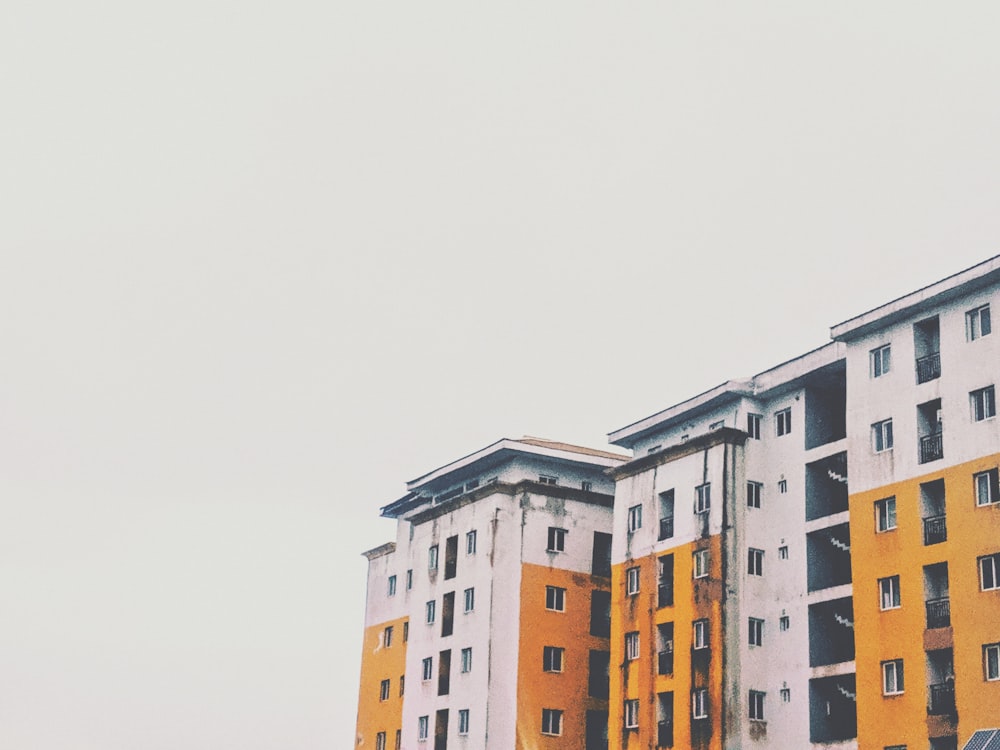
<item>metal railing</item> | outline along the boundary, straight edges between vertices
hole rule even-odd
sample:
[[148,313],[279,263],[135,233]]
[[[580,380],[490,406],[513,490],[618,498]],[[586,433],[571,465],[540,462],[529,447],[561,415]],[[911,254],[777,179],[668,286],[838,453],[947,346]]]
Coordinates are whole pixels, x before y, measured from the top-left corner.
[[929,701],[928,713],[932,715],[943,715],[955,713],[955,694],[953,682],[938,684],[929,685],[930,703]]
[[674,519],[672,516],[659,519],[659,526],[658,541],[660,541],[674,537]]
[[920,438],[920,463],[924,463],[943,458],[943,446],[942,433],[938,432]]
[[941,373],[940,366],[940,353],[936,352],[916,359],[917,382],[922,383],[939,378]]
[[923,518],[924,546],[940,543],[947,540],[946,516],[944,515]]
[[950,617],[950,599],[946,597],[925,601],[927,629],[946,627],[950,626],[951,622]]

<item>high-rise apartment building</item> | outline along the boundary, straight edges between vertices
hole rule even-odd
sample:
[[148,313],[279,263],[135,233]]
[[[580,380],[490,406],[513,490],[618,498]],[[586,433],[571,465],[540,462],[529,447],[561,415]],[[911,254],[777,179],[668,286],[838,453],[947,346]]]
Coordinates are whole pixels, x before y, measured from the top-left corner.
[[[1000,374],[1000,338],[993,333],[991,312],[1000,302],[999,256],[831,328],[832,342],[750,378],[728,382],[613,432],[609,442],[632,453],[628,458],[536,440],[504,441],[409,484],[410,494],[382,510],[400,521],[397,542],[368,553],[371,563],[358,747],[392,747],[395,727],[406,750],[453,747],[486,748],[687,748],[705,750],[802,747],[874,750],[1000,750],[1000,604],[1000,434],[995,393]],[[385,648],[385,630],[422,617],[467,585],[492,590],[489,614],[464,632],[472,648],[491,654],[491,672],[468,682],[460,700],[440,693],[441,655],[463,645],[425,625],[406,652]],[[465,579],[435,580],[421,557],[467,532],[488,527],[492,545],[504,549],[489,566],[466,563]],[[410,601],[383,594],[403,569],[421,570]],[[547,606],[552,589],[586,603],[578,616],[559,617]],[[407,674],[407,696],[397,701],[392,670]],[[578,468],[572,475],[557,471],[546,451]],[[582,547],[556,551],[561,528]],[[601,616],[610,599],[610,639],[602,641]],[[432,681],[414,696],[408,685],[429,673]],[[479,487],[462,484],[487,475],[498,480]],[[464,733],[451,731],[464,706]],[[389,699],[380,698],[384,679],[390,679]],[[503,463],[512,474],[486,470]],[[561,522],[557,507],[575,520]]]

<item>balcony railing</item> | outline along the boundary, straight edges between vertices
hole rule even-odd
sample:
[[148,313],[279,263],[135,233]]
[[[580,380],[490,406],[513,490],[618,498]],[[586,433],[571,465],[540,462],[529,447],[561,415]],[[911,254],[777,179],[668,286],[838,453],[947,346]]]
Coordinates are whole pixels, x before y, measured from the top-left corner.
[[946,715],[955,713],[955,695],[953,682],[929,685],[930,701],[928,709],[928,713],[932,715]]
[[673,651],[662,651],[657,654],[658,674],[661,675],[672,675],[674,666]]
[[951,622],[950,617],[950,598],[940,598],[938,599],[929,600],[925,603],[926,609],[927,629],[946,627],[950,626]]
[[940,543],[947,540],[946,516],[944,515],[923,518],[924,542],[924,546]]
[[657,746],[660,748],[668,748],[673,746],[673,722],[669,720],[658,721],[657,734]]
[[659,519],[659,526],[658,541],[660,541],[674,537],[674,519],[672,516]]
[[939,378],[941,373],[940,368],[940,353],[936,352],[916,359],[917,382],[922,383]]
[[924,463],[943,458],[943,448],[942,433],[938,432],[920,438],[920,463]]
[[674,593],[672,585],[668,585],[660,584],[658,587],[658,607],[665,607],[673,605]]

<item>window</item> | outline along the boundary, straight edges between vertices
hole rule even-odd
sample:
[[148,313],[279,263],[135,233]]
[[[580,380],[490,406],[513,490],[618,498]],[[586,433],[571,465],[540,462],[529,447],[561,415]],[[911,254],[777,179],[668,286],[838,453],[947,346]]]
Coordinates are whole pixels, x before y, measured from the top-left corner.
[[408,642],[409,626],[409,621],[405,621],[403,624],[403,642],[406,643]]
[[627,569],[626,574],[626,593],[629,595],[634,595],[639,593],[640,589],[640,567],[632,567]]
[[418,718],[418,740],[424,741],[427,740],[429,732],[429,716],[422,716]]
[[714,422],[709,425],[709,430],[714,431],[722,428],[726,425],[724,420],[720,420]]
[[386,732],[377,732],[376,739],[375,750],[386,750]]
[[706,618],[693,621],[693,649],[698,650],[704,649],[709,647],[709,622]]
[[397,580],[396,575],[391,575],[388,579],[388,591],[387,595],[391,597],[396,594],[396,586]]
[[787,408],[776,412],[775,416],[776,432],[777,436],[783,436],[791,432],[791,408]]
[[790,627],[790,618],[786,615],[782,615],[779,619],[779,630],[784,631],[788,631]]
[[624,700],[624,725],[626,729],[637,729],[639,725],[639,699]]
[[748,434],[751,439],[760,439],[760,426],[762,417],[758,414],[749,413],[747,416],[747,430]]
[[695,513],[704,513],[709,511],[711,503],[710,483],[706,483],[695,487]]
[[883,750],[907,750],[907,745],[894,745],[892,746],[885,746]]
[[469,709],[460,709],[458,713],[458,735],[467,735],[469,732]]
[[966,314],[967,336],[970,341],[978,339],[991,333],[991,329],[990,308],[988,304],[967,312]]
[[692,693],[692,718],[697,719],[704,719],[708,717],[708,688],[696,688]]
[[881,611],[898,608],[901,606],[899,581],[899,575],[879,579],[880,605]]
[[627,518],[628,528],[628,532],[633,533],[642,527],[642,505],[636,505],[629,508]]
[[400,675],[399,682],[399,696],[402,697],[405,692],[405,675]]
[[429,548],[428,555],[428,570],[436,570],[438,566],[438,546],[434,545]]
[[748,642],[750,646],[762,646],[764,619],[750,617],[748,621],[749,629],[749,637]]
[[779,559],[786,560],[789,558],[789,549],[787,545],[781,545],[778,549],[778,553]]
[[783,703],[790,703],[790,688],[785,687],[780,690],[780,696]]
[[1000,502],[1000,474],[998,474],[998,469],[994,468],[974,475],[974,481],[977,505],[982,506]]
[[565,550],[565,544],[566,530],[561,528],[553,527],[548,527],[548,534],[547,551],[562,552]]
[[546,586],[546,609],[561,612],[565,610],[565,597],[566,589],[552,586]]
[[764,551],[756,548],[750,548],[748,551],[748,574],[755,576],[763,576],[763,567]]
[[433,600],[426,603],[426,624],[434,624],[436,617],[436,601]]
[[431,680],[433,675],[433,666],[432,657],[427,657],[422,660],[422,680],[427,681]]
[[696,550],[693,554],[693,578],[703,578],[709,575],[709,549]]
[[970,403],[973,421],[982,421],[996,416],[996,404],[994,387],[993,385],[970,392]]
[[590,492],[593,491],[593,487],[592,482],[588,481],[581,481],[581,489],[586,492]]
[[874,505],[875,509],[876,527],[876,532],[884,532],[896,529],[896,501],[895,497],[891,497],[877,500]]
[[748,480],[747,485],[747,507],[754,508],[760,509],[761,505],[762,483]]
[[754,690],[749,690],[749,719],[759,721],[765,720],[764,709],[765,692]]
[[558,478],[554,476],[548,475],[539,475],[539,483],[549,485],[558,485]]
[[473,555],[476,553],[477,543],[477,530],[473,530],[466,533],[466,551],[467,555]]
[[548,672],[554,672],[558,673],[563,671],[563,663],[564,649],[560,647],[548,646],[543,646],[543,671]]
[[401,750],[401,729],[397,729],[395,733],[395,737],[394,750]]
[[877,378],[886,374],[890,371],[891,361],[891,356],[890,345],[885,345],[875,349],[870,352],[870,377]]
[[464,612],[467,613],[474,611],[474,588],[468,588],[464,590]]
[[983,645],[984,667],[985,679],[988,681],[995,681],[1000,680],[1000,643]]
[[787,493],[787,480],[781,479],[778,483],[778,489],[780,494],[784,494]]
[[893,443],[892,420],[889,419],[872,424],[872,434],[873,448],[875,452],[884,452],[892,449]]
[[560,736],[562,732],[562,725],[563,711],[554,709],[543,708],[542,713],[542,734]]
[[903,659],[889,660],[882,663],[883,695],[895,695],[904,693]]
[[978,559],[980,569],[981,587],[982,591],[1000,589],[1000,553],[982,557]]
[[406,590],[411,590],[413,583],[413,573],[412,569],[406,570]]
[[384,647],[389,647],[392,645],[393,631],[393,626],[386,626],[383,631],[383,643]]
[[383,679],[380,684],[380,701],[385,701],[389,699],[390,689],[390,679]]
[[637,631],[625,633],[625,656],[626,660],[634,660],[639,658],[640,649],[639,634]]
[[472,666],[472,647],[461,648],[461,673],[467,673],[471,672]]

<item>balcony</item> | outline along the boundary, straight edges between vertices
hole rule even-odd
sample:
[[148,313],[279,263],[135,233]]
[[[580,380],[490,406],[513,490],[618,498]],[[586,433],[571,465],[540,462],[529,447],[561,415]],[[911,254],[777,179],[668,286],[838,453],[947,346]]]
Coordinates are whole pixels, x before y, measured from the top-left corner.
[[947,540],[946,515],[939,515],[923,519],[924,545],[927,546],[943,542]]
[[920,438],[920,463],[925,463],[943,458],[943,447],[942,432],[937,432]]
[[658,653],[657,658],[657,662],[658,668],[657,673],[660,675],[673,675],[674,661],[672,649],[669,651],[665,650]]
[[657,747],[662,748],[668,748],[673,746],[673,722],[668,720],[658,721],[657,732]]
[[662,518],[659,521],[658,541],[662,541],[674,537],[674,518],[671,516]]
[[950,614],[950,598],[940,598],[925,602],[926,610],[926,620],[928,629],[947,627],[951,625]]
[[941,374],[940,363],[940,352],[934,352],[925,356],[916,359],[916,364],[917,380],[918,384],[930,381],[939,378]]
[[930,700],[927,712],[931,715],[946,715],[955,713],[955,694],[953,681],[939,684],[931,684],[929,688]]

